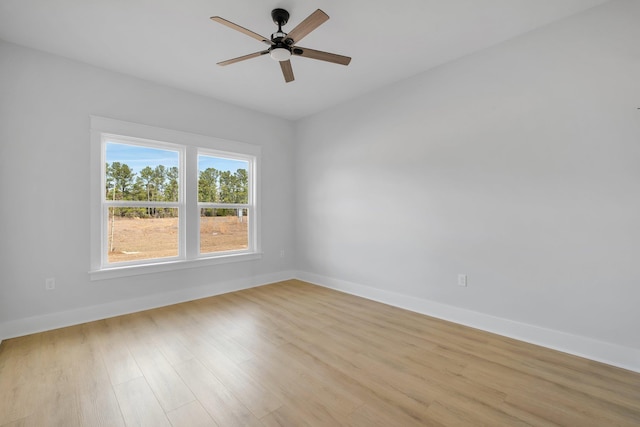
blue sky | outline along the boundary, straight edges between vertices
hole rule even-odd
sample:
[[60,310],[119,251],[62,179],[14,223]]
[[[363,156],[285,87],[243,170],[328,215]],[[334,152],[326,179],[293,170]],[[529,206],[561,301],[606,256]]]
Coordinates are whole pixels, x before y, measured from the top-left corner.
[[[109,165],[114,162],[119,162],[128,165],[135,173],[139,173],[144,167],[148,166],[154,168],[159,165],[163,165],[168,168],[171,167],[177,167],[179,162],[179,154],[175,151],[131,145],[108,142],[106,146],[106,161]],[[198,170],[201,171],[211,167],[221,171],[228,170],[234,172],[238,169],[248,169],[248,162],[201,155],[199,158]]]
[[198,168],[200,172],[210,167],[212,167],[220,171],[228,170],[234,172],[238,169],[243,169],[248,170],[248,162],[246,161],[234,160],[208,156],[200,155],[198,159]]

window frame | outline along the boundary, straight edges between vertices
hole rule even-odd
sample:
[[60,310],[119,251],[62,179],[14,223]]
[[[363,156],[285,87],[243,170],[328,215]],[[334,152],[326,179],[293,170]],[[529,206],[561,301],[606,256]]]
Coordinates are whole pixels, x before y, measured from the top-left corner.
[[[261,147],[251,144],[100,117],[90,115],[91,143],[91,185],[90,279],[96,280],[198,267],[223,263],[253,260],[261,258],[260,230],[259,178]],[[198,155],[216,156],[248,161],[249,196],[248,203],[240,205],[248,210],[249,221],[247,249],[220,252],[200,253],[200,203],[198,199]],[[109,201],[104,197],[105,181],[105,145],[108,140],[112,142],[179,151],[179,202]],[[107,245],[108,207],[120,205],[142,207],[149,205],[178,208],[179,227],[178,256],[113,263],[108,263]],[[220,207],[238,208],[236,204],[216,204]]]

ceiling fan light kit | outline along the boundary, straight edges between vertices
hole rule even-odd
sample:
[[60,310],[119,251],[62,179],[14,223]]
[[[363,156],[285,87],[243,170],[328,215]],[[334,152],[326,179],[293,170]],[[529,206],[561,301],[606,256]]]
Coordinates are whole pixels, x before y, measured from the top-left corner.
[[292,55],[298,56],[344,65],[349,65],[351,57],[296,46],[296,43],[329,19],[328,15],[319,8],[299,24],[289,33],[282,32],[282,28],[288,21],[290,16],[287,10],[277,8],[272,10],[271,15],[274,23],[278,26],[278,30],[272,34],[269,39],[218,16],[211,17],[212,20],[242,33],[268,45],[268,49],[239,57],[220,62],[217,65],[224,66],[267,54],[274,60],[279,62],[285,81],[290,82],[294,80],[293,72],[290,60]]
[[283,61],[288,60],[291,56],[291,52],[289,49],[283,48],[274,48],[270,50],[270,54],[271,58],[277,61]]

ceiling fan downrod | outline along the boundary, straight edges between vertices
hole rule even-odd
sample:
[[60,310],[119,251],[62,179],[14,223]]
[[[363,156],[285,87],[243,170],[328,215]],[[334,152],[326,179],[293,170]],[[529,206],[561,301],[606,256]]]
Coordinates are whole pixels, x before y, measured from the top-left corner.
[[273,21],[278,27],[278,31],[271,35],[271,40],[273,44],[269,49],[269,53],[272,59],[280,62],[289,60],[292,54],[291,49],[289,44],[285,42],[285,37],[288,35],[282,31],[282,26],[286,24],[290,16],[287,10],[277,8],[272,10],[271,14]]

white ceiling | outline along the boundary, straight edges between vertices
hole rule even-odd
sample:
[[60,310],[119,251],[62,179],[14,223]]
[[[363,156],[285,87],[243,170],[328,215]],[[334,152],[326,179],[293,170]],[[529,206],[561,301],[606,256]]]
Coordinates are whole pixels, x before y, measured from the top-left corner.
[[[378,88],[472,53],[609,0],[347,0],[179,0],[0,0],[0,38],[5,40],[174,87],[289,119],[304,117]],[[262,50],[266,46],[256,40],[212,21],[208,18],[217,15],[267,37],[277,29],[270,16],[271,9],[286,8],[292,16],[283,29],[286,33],[316,9],[324,10],[331,18],[299,43],[304,47],[347,55],[353,58],[349,67],[298,57],[291,58],[296,81],[284,83],[279,65],[266,55],[224,67],[216,66],[217,62]]]

